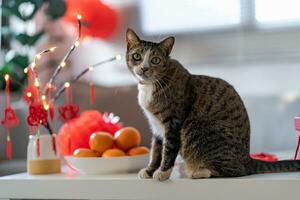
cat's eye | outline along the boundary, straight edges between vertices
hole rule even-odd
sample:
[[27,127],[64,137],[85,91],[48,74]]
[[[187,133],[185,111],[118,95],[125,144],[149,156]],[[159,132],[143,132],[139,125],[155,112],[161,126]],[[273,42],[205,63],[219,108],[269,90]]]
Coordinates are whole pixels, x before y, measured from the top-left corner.
[[155,65],[158,65],[161,61],[161,59],[157,57],[153,57],[151,60],[151,63]]
[[138,53],[134,53],[132,56],[132,58],[136,61],[140,61],[141,59],[141,55]]

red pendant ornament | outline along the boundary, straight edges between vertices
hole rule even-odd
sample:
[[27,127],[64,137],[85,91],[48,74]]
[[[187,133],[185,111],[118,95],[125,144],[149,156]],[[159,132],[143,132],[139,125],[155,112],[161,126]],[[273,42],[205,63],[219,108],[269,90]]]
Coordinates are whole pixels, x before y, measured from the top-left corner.
[[72,92],[69,81],[68,83],[67,81],[64,86],[65,86],[66,102],[67,102],[65,105],[59,106],[58,110],[60,119],[63,121],[61,122],[68,122],[73,119],[77,117],[78,117],[79,110],[79,106],[76,104],[72,104]]
[[27,77],[27,87],[24,89],[23,98],[27,104],[31,104],[37,101],[39,93],[38,89],[33,85],[33,72],[30,66],[29,65],[26,69]]
[[27,119],[27,123],[31,126],[39,126],[40,124],[45,125],[47,124],[47,113],[42,104],[43,103],[36,103],[29,106],[29,113]]
[[7,129],[9,129],[15,127],[19,124],[19,120],[16,115],[15,110],[10,107],[6,108],[5,107],[4,114],[4,118],[1,122],[2,126],[6,128]]
[[79,110],[79,106],[76,104],[67,104],[65,105],[59,106],[58,110],[59,112],[60,120],[61,118],[62,122],[67,122],[77,117],[78,117]]
[[2,126],[5,127],[7,136],[6,139],[6,151],[7,159],[12,159],[12,145],[10,135],[10,128],[16,127],[19,123],[19,119],[17,117],[15,112],[13,108],[10,107],[10,78],[8,74],[6,74],[5,77],[5,84],[6,82],[5,88],[6,102],[6,106],[4,112],[4,118],[1,122]]

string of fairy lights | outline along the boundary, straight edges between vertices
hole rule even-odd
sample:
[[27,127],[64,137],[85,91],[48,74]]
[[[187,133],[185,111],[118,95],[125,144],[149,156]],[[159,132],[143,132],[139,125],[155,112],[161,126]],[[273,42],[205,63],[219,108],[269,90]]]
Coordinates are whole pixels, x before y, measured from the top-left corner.
[[[113,57],[95,64],[89,66],[85,68],[76,76],[72,79],[63,83],[57,90],[55,90],[54,83],[61,70],[66,67],[68,59],[72,53],[76,48],[80,46],[82,21],[82,16],[78,14],[77,17],[78,30],[78,34],[76,39],[70,48],[63,58],[59,63],[54,72],[50,78],[46,83],[44,88],[41,90],[41,85],[38,74],[39,67],[38,62],[42,57],[48,53],[54,52],[58,47],[51,47],[47,49],[40,52],[33,57],[33,61],[29,66],[24,69],[24,73],[27,74],[31,72],[33,76],[32,80],[28,80],[28,84],[32,84],[36,88],[38,92],[38,96],[42,102],[44,110],[47,111],[49,110],[49,101],[56,101],[65,90],[71,87],[71,84],[75,82],[79,79],[85,74],[94,70],[94,68],[98,67],[104,64],[117,60],[121,60],[121,55],[117,55]],[[29,98],[33,97],[32,91],[28,91],[25,95]],[[47,97],[51,91],[56,91],[55,94],[48,100]],[[48,121],[46,127],[52,135],[52,131],[49,127]],[[5,80],[10,78],[8,74],[4,75]]]

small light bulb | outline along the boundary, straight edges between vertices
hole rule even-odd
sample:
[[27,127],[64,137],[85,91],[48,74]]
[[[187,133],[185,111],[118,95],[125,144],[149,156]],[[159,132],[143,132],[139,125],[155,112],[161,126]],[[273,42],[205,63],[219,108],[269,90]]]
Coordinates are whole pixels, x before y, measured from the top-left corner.
[[32,63],[31,64],[31,65],[33,68],[36,67],[36,63],[34,62]]
[[28,72],[28,67],[24,68],[24,73],[27,74]]
[[82,19],[82,16],[79,14],[77,14],[77,19],[80,20]]
[[36,78],[34,82],[35,87],[39,87],[40,83],[39,85],[39,80]]
[[122,59],[121,55],[116,55],[115,59],[117,60],[121,60]]
[[67,88],[70,87],[70,83],[68,82],[67,82],[63,85]]
[[28,98],[32,97],[32,93],[31,92],[27,92],[27,97],[30,97]]
[[41,57],[41,55],[39,54],[35,56],[37,57],[35,58],[40,59]]
[[79,41],[75,41],[74,45],[77,47],[81,44],[80,43]]
[[60,63],[60,65],[62,68],[66,66],[66,61],[65,63],[64,61]]
[[58,47],[51,47],[50,50],[51,52],[56,51],[54,50]]
[[45,110],[48,110],[49,109],[49,105],[45,103],[44,105],[43,105]]
[[50,90],[53,86],[51,83],[48,83],[47,86]]
[[89,71],[93,71],[93,66],[91,66],[93,65],[89,66]]
[[41,97],[44,102],[46,100],[46,96],[45,95],[41,95],[43,96]]
[[7,82],[9,79],[9,75],[7,74],[6,73],[4,77]]

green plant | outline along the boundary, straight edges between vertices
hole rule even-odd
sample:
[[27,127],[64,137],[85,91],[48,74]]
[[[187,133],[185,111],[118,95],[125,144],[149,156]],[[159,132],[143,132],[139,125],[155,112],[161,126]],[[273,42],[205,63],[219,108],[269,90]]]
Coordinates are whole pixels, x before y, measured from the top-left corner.
[[[13,49],[8,50],[4,60],[4,64],[0,68],[0,74],[9,74],[12,79],[11,86],[11,90],[14,91],[20,89],[25,80],[24,68],[28,66],[31,59],[29,53],[30,51],[36,44],[44,34],[44,31],[42,30],[33,34],[29,34],[25,31],[21,33],[17,33],[8,26],[6,27],[1,27],[1,34],[5,40],[14,41],[25,48],[26,48],[26,51],[20,52]],[[66,10],[66,6],[64,0],[3,0],[1,5],[2,15],[8,17],[14,16],[20,20],[24,23],[31,21],[34,17],[39,9],[44,5],[46,6],[45,13],[49,20],[56,20],[63,16]],[[3,76],[0,76],[0,88],[4,90],[5,82]]]

